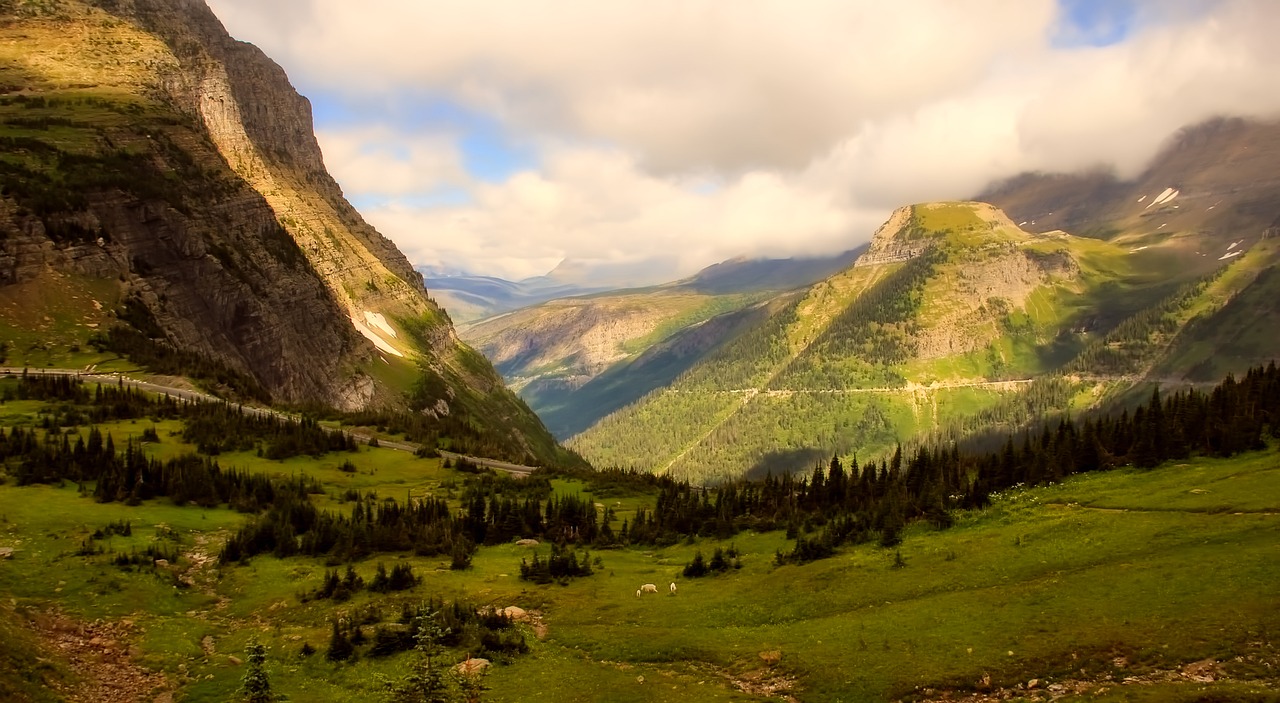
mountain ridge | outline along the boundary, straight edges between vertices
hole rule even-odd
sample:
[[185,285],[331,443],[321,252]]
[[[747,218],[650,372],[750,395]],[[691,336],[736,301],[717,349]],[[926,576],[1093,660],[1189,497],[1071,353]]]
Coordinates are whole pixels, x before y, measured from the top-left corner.
[[460,335],[487,354],[511,385],[521,393],[558,437],[564,438],[581,431],[602,414],[627,403],[668,382],[740,329],[743,323],[756,315],[752,306],[780,291],[802,287],[846,266],[861,252],[861,248],[830,257],[791,259],[752,259],[741,257],[707,267],[694,276],[657,286],[594,293],[550,300],[534,306],[506,312],[460,326]]
[[[920,204],[897,210],[854,266],[811,287],[756,326],[746,330],[645,398],[604,418],[568,444],[598,465],[623,465],[702,482],[804,469],[824,457],[883,452],[919,434],[970,425],[965,418],[986,417],[988,423],[1030,419],[1027,408],[1081,408],[1114,397],[1146,378],[1190,377],[1187,364],[1170,366],[1179,349],[1195,350],[1229,303],[1244,291],[1261,300],[1271,288],[1276,249],[1265,241],[1224,262],[1211,261],[1175,243],[1155,241],[1141,246],[1073,236],[1062,231],[1025,232],[989,203]],[[1068,361],[1101,348],[1122,361],[1112,376],[1052,381]],[[1267,362],[1267,334],[1236,323],[1239,352],[1232,365]],[[1202,276],[1221,268],[1212,280]]]

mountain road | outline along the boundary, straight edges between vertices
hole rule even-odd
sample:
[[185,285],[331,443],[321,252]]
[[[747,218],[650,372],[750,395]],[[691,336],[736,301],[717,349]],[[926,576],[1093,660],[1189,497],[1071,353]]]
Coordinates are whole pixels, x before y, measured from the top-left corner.
[[[76,377],[84,382],[106,384],[119,384],[152,393],[161,394],[193,402],[228,402],[215,396],[195,390],[174,387],[131,378],[118,373],[98,373],[90,369],[80,369],[21,367],[0,367],[0,376],[19,376],[25,373],[31,375]],[[498,460],[443,451],[439,451],[440,455],[455,462],[464,460],[473,464],[519,476],[528,476],[537,468]],[[242,413],[260,417],[274,417],[295,421],[301,419],[301,415],[265,408],[235,404]],[[416,454],[423,446],[416,443],[377,438],[377,446],[384,448]],[[356,440],[367,445],[376,438],[372,435],[339,428],[325,428],[330,431],[344,431]]]

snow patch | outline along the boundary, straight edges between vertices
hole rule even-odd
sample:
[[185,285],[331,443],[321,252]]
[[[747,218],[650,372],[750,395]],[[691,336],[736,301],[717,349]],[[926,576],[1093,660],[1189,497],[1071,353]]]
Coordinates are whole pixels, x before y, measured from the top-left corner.
[[1237,256],[1243,253],[1243,250],[1236,251],[1230,252],[1222,256],[1217,260],[1223,260]]
[[384,314],[368,311],[364,311],[364,317],[367,325],[373,328],[376,328],[388,334],[393,338],[397,338],[398,334],[387,322]]
[[353,315],[350,319],[354,327],[380,350],[398,357],[404,357],[404,354],[384,339]]
[[1145,195],[1144,195],[1140,197],[1137,202],[1139,203],[1144,202],[1147,196]]
[[1133,253],[1141,251],[1149,248],[1149,245],[1143,245],[1145,246],[1138,247],[1130,250],[1130,253]]
[[1165,204],[1170,202],[1179,195],[1180,191],[1171,187],[1168,187],[1163,191],[1145,207],[1148,209],[1153,206],[1158,205]]
[[1231,250],[1236,248],[1243,240],[1239,240],[1230,244],[1227,249],[1227,251],[1231,251]]
[[1023,221],[1018,224],[1019,228],[1020,227],[1027,225],[1029,223],[1027,221]]

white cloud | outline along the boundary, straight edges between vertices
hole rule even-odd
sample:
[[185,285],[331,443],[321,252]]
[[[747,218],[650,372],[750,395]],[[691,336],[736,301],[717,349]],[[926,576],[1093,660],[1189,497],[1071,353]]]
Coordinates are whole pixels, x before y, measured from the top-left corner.
[[445,135],[399,133],[388,126],[375,124],[339,129],[319,129],[317,135],[328,169],[341,175],[341,183],[351,193],[374,193],[386,196],[402,196],[428,192],[441,187],[468,185],[471,180],[464,167],[462,155],[453,137]]
[[412,260],[423,263],[455,264],[487,260],[490,272],[514,278],[543,274],[564,258],[587,262],[638,263],[654,257],[672,268],[665,272],[649,272],[648,281],[683,275],[722,258],[725,251],[761,255],[783,255],[826,252],[843,247],[854,222],[829,191],[799,187],[771,172],[753,171],[717,186],[646,174],[631,156],[619,151],[590,148],[556,148],[547,150],[542,171],[521,173],[500,184],[475,187],[475,204],[452,208],[413,208],[390,206],[365,212],[372,223],[399,243]]
[[286,67],[295,83],[373,100],[403,92],[434,95],[490,117],[533,149],[538,166],[498,184],[470,182],[457,146],[446,137],[397,134],[381,127],[322,134],[329,166],[347,191],[403,195],[441,183],[468,187],[474,203],[446,208],[415,208],[396,202],[365,214],[419,263],[440,262],[507,276],[542,273],[564,257],[587,261],[661,261],[668,279],[738,254],[782,255],[839,251],[863,242],[894,206],[919,200],[967,197],[994,179],[1027,169],[1068,170],[1107,164],[1131,175],[1173,130],[1217,114],[1272,115],[1280,110],[1280,64],[1271,45],[1280,32],[1280,7],[1268,0],[1148,2],[1137,13],[1138,25],[1124,41],[1107,47],[1058,48],[1051,45],[1060,23],[1053,0],[1004,0],[881,2],[758,0],[734,3],[688,0],[519,2],[384,0],[353,5],[345,0],[210,0],[235,35],[257,43]]

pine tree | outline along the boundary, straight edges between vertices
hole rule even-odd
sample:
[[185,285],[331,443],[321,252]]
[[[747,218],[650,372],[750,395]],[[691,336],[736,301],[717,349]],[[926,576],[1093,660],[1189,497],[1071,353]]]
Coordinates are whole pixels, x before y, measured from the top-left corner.
[[331,637],[326,657],[330,661],[345,661],[351,659],[354,654],[354,647],[349,640],[337,621],[335,620],[333,624]]
[[241,680],[241,687],[238,693],[240,698],[248,703],[271,703],[282,699],[282,697],[272,692],[268,676],[265,670],[266,652],[266,647],[255,639],[251,639],[246,647],[247,669]]
[[399,683],[390,686],[390,702],[395,703],[447,703],[453,698],[448,679],[444,675],[444,665],[439,661],[444,651],[442,643],[445,633],[437,621],[438,610],[429,609],[415,619],[415,643],[416,659],[409,674]]

